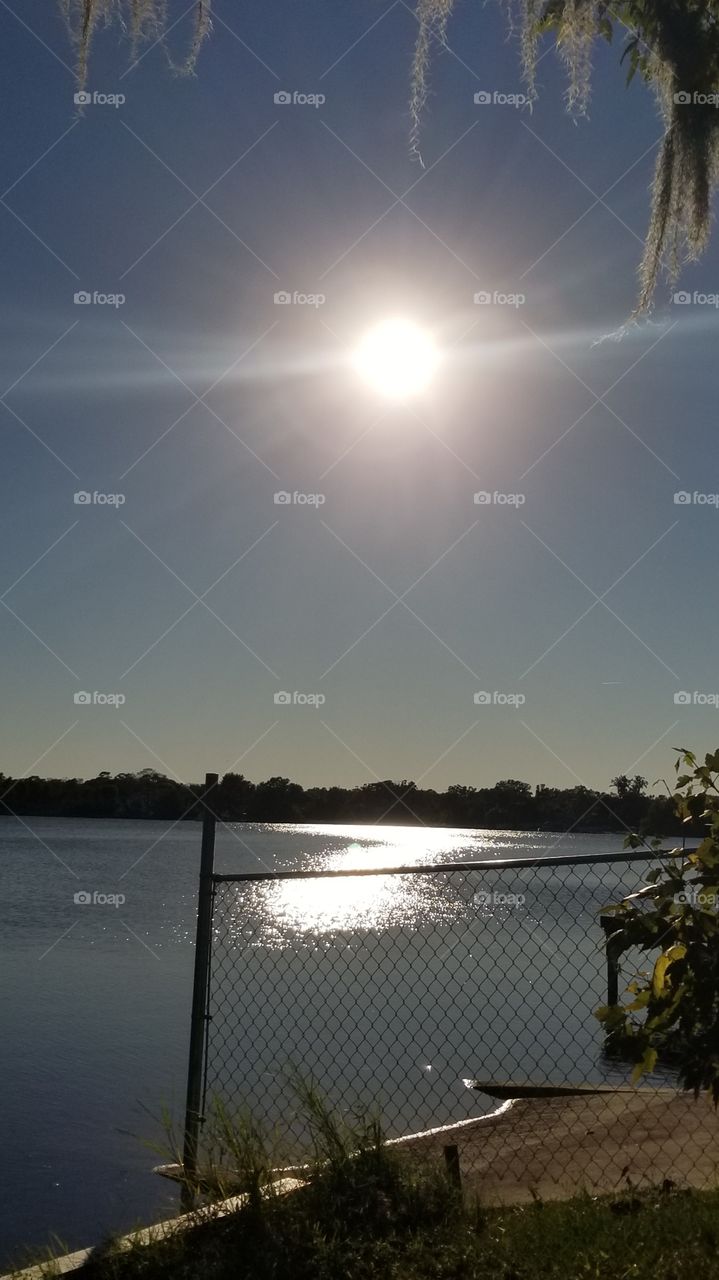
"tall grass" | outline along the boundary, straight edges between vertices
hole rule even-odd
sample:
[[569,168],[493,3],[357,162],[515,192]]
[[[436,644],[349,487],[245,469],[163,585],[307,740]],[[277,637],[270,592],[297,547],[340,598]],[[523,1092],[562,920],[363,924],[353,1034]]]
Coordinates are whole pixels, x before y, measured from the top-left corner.
[[121,1242],[108,1241],[77,1275],[79,1280],[631,1280],[716,1280],[719,1275],[719,1192],[681,1192],[667,1182],[659,1191],[639,1195],[630,1186],[619,1196],[599,1199],[586,1196],[564,1203],[542,1203],[502,1210],[483,1210],[449,1184],[442,1164],[422,1163],[406,1149],[386,1146],[377,1117],[347,1120],[334,1114],[311,1083],[297,1083],[296,1088],[313,1149],[304,1185],[287,1196],[279,1193],[272,1146],[253,1122],[216,1109],[212,1132],[220,1164],[248,1189],[244,1208],[147,1247],[121,1247]]

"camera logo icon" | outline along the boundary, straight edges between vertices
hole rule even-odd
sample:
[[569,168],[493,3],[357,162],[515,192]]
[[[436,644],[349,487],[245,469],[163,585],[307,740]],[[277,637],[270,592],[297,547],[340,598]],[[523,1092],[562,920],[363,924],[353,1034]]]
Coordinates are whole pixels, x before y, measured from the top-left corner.
[[673,294],[672,302],[676,305],[689,305],[692,301],[692,295],[687,291],[678,291]]
[[78,891],[73,895],[73,900],[76,905],[88,905],[92,903],[92,894],[86,891]]
[[473,896],[473,903],[476,907],[483,908],[492,904],[492,894],[483,890],[479,890]]
[[89,305],[92,301],[92,297],[89,292],[82,290],[74,293],[74,304],[79,305]]
[[474,303],[477,305],[488,305],[492,303],[492,294],[487,291],[479,291],[474,294]]
[[274,93],[274,103],[278,105],[287,105],[292,103],[292,95],[287,91],[279,91]]
[[686,505],[691,503],[691,494],[687,491],[676,491],[673,500],[675,505]]
[[90,105],[92,102],[92,96],[90,92],[84,91],[79,91],[74,93],[74,101],[75,105],[82,106]]
[[92,694],[86,691],[78,691],[73,696],[73,701],[75,705],[90,705],[92,702]]
[[474,94],[474,103],[477,105],[486,105],[492,103],[492,96],[491,92],[484,90],[486,91],[479,91]]
[[692,701],[692,694],[686,691],[679,691],[674,694],[673,700],[675,705],[689,705]]
[[689,105],[692,101],[692,96],[690,92],[686,91],[677,91],[673,97],[674,103],[680,105]]
[[474,494],[474,504],[479,505],[487,505],[492,503],[492,496],[490,492],[486,491],[480,491]]
[[292,295],[286,291],[279,291],[274,293],[274,303],[277,305],[289,305],[292,301]]
[[476,705],[490,705],[492,701],[492,694],[486,691],[479,691],[474,693],[473,700]]
[[290,505],[292,500],[291,494],[287,491],[279,491],[274,494],[273,500],[275,505]]
[[286,691],[279,691],[274,694],[274,705],[290,705],[292,702],[292,695]]
[[74,495],[73,500],[75,505],[87,505],[91,503],[91,494],[87,491],[77,491]]

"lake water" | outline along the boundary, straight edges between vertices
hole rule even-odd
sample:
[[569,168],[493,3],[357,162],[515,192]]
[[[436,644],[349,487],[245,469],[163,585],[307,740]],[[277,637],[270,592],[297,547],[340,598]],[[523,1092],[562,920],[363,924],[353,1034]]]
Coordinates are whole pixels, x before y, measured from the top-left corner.
[[[482,1113],[481,1101],[461,1084],[468,1072],[523,1075],[580,1069],[592,1079],[605,1073],[591,1011],[605,993],[597,909],[637,882],[641,868],[611,867],[471,875],[391,877],[224,886],[218,893],[210,1083],[229,1097],[242,1079],[242,1098],[274,1120],[287,1102],[283,1072],[289,1063],[315,1072],[331,1096],[388,1102],[392,1131],[401,1132]],[[167,1155],[146,1145],[163,1140],[157,1119],[165,1106],[182,1120],[190,1010],[200,826],[193,823],[0,818],[0,903],[2,966],[0,1062],[4,1108],[0,1201],[0,1262],[17,1259],[23,1246],[43,1246],[54,1233],[71,1249],[95,1242],[105,1233],[173,1214],[178,1204],[173,1186],[150,1172]],[[571,854],[584,857],[620,850],[618,837],[368,826],[268,826],[233,824],[217,833],[216,870],[220,873],[406,865]],[[100,895],[96,903],[75,903],[77,893]]]

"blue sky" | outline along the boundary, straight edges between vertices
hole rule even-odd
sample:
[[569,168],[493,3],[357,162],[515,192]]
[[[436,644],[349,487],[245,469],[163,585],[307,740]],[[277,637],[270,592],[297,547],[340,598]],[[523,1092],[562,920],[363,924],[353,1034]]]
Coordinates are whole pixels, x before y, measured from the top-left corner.
[[[574,123],[564,112],[565,77],[552,52],[539,65],[540,100],[532,113],[473,95],[522,92],[516,50],[493,6],[465,5],[450,26],[451,52],[437,54],[422,140],[423,169],[409,151],[407,97],[415,19],[405,3],[338,6],[217,2],[215,28],[193,79],[173,78],[158,46],[136,63],[114,30],[97,37],[87,90],[126,96],[121,107],[95,101],[78,116],[66,31],[47,0],[0,6],[6,94],[2,143],[2,473],[0,477],[0,658],[4,671],[3,771],[79,776],[152,766],[187,780],[232,767],[256,779],[281,773],[309,786],[407,777],[441,789],[453,781],[482,785],[509,776],[561,785],[606,785],[617,771],[670,776],[673,745],[717,745],[714,576],[719,514],[711,499],[719,489],[715,435],[716,308],[699,302],[678,306],[663,292],[653,321],[619,341],[602,341],[631,313],[659,124],[652,98],[638,82],[626,90],[617,50],[598,50],[591,118]],[[369,325],[399,313],[430,327],[444,355],[433,387],[406,406],[388,404],[358,381],[347,356]],[[680,282],[692,294],[719,291],[717,244]],[[123,706],[75,704],[77,691],[123,694]],[[323,705],[275,705],[277,691],[323,694]],[[474,304],[478,292],[525,295],[522,305]],[[274,303],[276,291],[325,296],[322,305]],[[121,306],[74,303],[77,291],[125,297]],[[322,494],[323,504],[274,503],[275,492]],[[322,105],[275,103],[276,92],[325,96]],[[75,492],[123,495],[122,505],[74,502]],[[521,504],[473,502],[476,492],[523,495]],[[478,690],[525,700],[474,703]],[[180,49],[188,24],[180,21],[171,36]]]

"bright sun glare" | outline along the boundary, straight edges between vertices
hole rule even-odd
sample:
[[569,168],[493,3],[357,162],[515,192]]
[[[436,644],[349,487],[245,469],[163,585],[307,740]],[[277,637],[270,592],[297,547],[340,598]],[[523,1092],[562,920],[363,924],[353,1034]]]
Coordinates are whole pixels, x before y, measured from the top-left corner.
[[430,384],[439,363],[439,352],[430,334],[416,323],[395,317],[379,323],[366,334],[354,352],[353,364],[360,376],[377,391],[388,398],[401,400],[420,393]]

